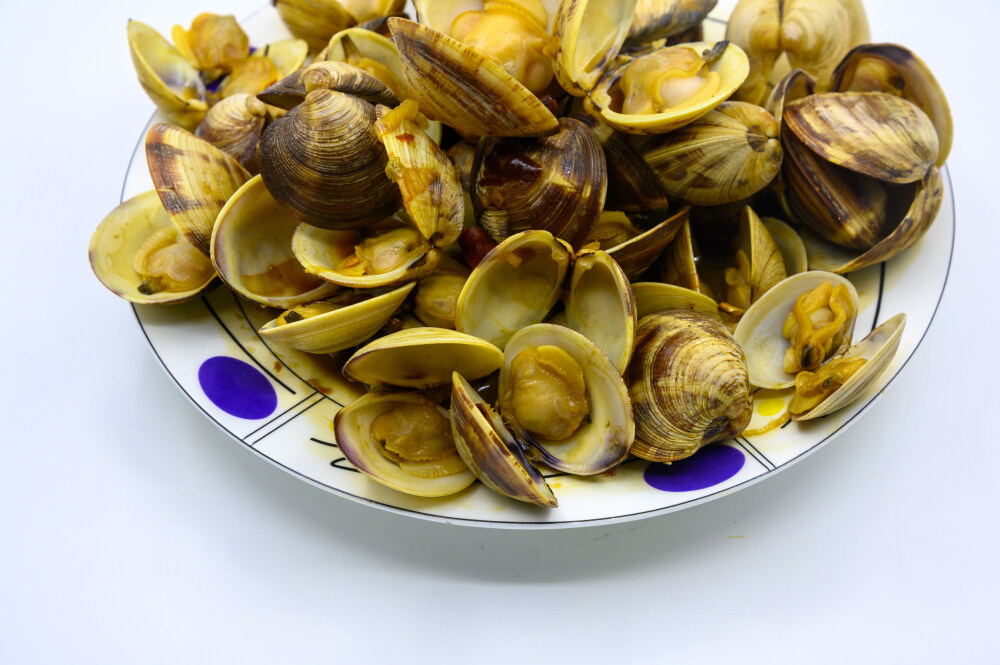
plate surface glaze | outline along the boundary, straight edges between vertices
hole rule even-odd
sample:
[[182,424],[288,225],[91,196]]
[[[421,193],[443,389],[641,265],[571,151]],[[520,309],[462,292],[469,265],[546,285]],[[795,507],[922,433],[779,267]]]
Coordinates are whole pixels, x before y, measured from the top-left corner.
[[[449,523],[512,528],[570,527],[637,519],[685,508],[731,493],[776,473],[832,440],[875,403],[916,350],[931,324],[944,289],[952,256],[955,219],[950,173],[944,168],[944,201],[936,222],[920,242],[891,261],[848,275],[860,294],[861,307],[854,337],[858,341],[879,323],[902,311],[908,318],[898,353],[885,373],[853,405],[818,421],[792,424],[762,436],[737,439],[702,449],[695,456],[668,466],[632,459],[607,475],[583,479],[548,472],[548,481],[559,501],[558,509],[548,510],[508,500],[477,483],[456,496],[440,499],[412,497],[385,488],[354,470],[337,449],[331,424],[337,409],[363,394],[363,389],[346,381],[332,358],[309,355],[264,342],[255,331],[275,314],[236,296],[223,286],[192,302],[164,307],[133,306],[137,320],[157,359],[186,396],[216,425],[256,454],[308,482],[345,497],[397,513]],[[289,36],[273,8],[266,6],[251,15],[242,24],[254,45]],[[122,200],[152,188],[143,152],[144,129],[129,165],[122,191]],[[757,394],[752,429],[764,425],[782,405]],[[706,24],[706,39],[721,38],[722,22]]]

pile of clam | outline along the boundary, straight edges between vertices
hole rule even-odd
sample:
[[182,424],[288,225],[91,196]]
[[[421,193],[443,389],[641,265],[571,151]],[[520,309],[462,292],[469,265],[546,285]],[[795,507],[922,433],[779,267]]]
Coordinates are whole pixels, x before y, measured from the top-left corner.
[[754,388],[794,391],[785,421],[821,417],[851,402],[888,366],[899,343],[905,316],[895,316],[852,345],[859,296],[844,273],[886,260],[919,240],[942,204],[940,174],[952,137],[947,101],[925,63],[900,45],[871,43],[860,0],[741,0],[728,25],[727,41],[702,42],[702,23],[714,0],[416,0],[417,22],[399,15],[402,3],[371,0],[277,0],[277,10],[295,37],[254,50],[232,18],[203,14],[169,41],[136,20],[128,24],[129,43],[140,83],[169,122],[152,125],[145,150],[155,190],[125,201],[102,221],[91,241],[90,260],[101,283],[126,300],[151,306],[188,300],[221,282],[245,299],[275,311],[260,335],[305,352],[343,357],[343,374],[371,391],[336,414],[338,447],[355,467],[383,485],[423,497],[458,493],[477,479],[503,495],[544,506],[558,503],[541,471],[589,475],[608,473],[631,456],[668,463],[744,432],[752,415]]

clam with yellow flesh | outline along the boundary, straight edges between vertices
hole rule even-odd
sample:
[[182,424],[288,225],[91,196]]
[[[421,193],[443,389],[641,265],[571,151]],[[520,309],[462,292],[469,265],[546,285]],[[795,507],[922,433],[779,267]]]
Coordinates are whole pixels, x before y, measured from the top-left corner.
[[203,118],[208,109],[205,87],[196,68],[160,34],[144,23],[130,19],[127,28],[127,36],[131,58],[140,84],[148,96],[169,121],[188,129],[194,129]]
[[377,339],[360,348],[347,362],[343,369],[345,377],[376,387],[386,385],[422,389],[447,384],[453,372],[458,372],[471,380],[486,376],[500,368],[503,362],[503,352],[495,346],[481,339],[455,331],[428,327],[405,329]]
[[703,116],[726,100],[746,77],[749,67],[746,56],[737,45],[727,42],[699,42],[662,48],[618,65],[606,73],[584,103],[588,111],[599,114],[602,119],[617,130],[632,134],[663,134],[680,128]]
[[170,304],[190,299],[205,291],[212,284],[216,273],[209,259],[189,243],[177,229],[164,209],[156,192],[151,190],[138,195],[120,204],[103,219],[92,236],[89,247],[89,261],[95,274],[104,286],[123,299],[140,304]]
[[267,108],[265,104],[249,94],[244,93],[225,98],[211,107],[208,113],[196,129],[195,135],[207,141],[235,159],[249,172],[256,173],[258,169],[256,150],[258,142],[267,120]]
[[639,321],[633,358],[625,376],[634,411],[636,436],[631,453],[643,459],[660,462],[671,462],[691,456],[701,447],[726,440],[739,434],[749,423],[752,413],[752,396],[744,353],[725,327],[720,322],[690,311],[670,310],[648,315]]
[[212,262],[223,281],[236,292],[253,301],[274,307],[289,308],[327,297],[336,292],[338,287],[306,272],[291,252],[291,240],[298,223],[270,194],[258,174],[232,195],[220,212],[211,237],[211,252]]
[[411,283],[390,291],[380,292],[375,290],[343,292],[327,299],[295,307],[263,325],[258,332],[264,338],[304,352],[317,354],[332,353],[361,344],[379,331],[404,301],[416,284]]
[[190,243],[208,256],[210,251],[210,242],[217,216],[230,198],[251,176],[235,159],[206,141],[197,137],[183,129],[158,122],[150,128],[146,136],[145,151],[151,178],[165,210]]
[[787,278],[775,286],[748,309],[734,331],[734,337],[746,354],[751,383],[759,388],[774,389],[787,388],[794,384],[796,374],[803,370],[813,370],[829,359],[839,354],[850,346],[859,307],[857,291],[850,281],[839,275],[822,271],[808,271]]
[[397,216],[393,216],[358,231],[344,230],[326,230],[306,224],[299,224],[291,241],[291,251],[306,271],[332,283],[353,288],[375,288],[395,285],[421,278],[431,273],[441,260],[442,251],[431,245],[412,224]]
[[398,52],[392,40],[373,32],[359,28],[350,28],[336,33],[331,39],[326,52],[326,59],[332,61],[341,61],[352,65],[372,75],[384,84],[400,99],[411,97],[400,63]]
[[635,301],[627,276],[608,253],[598,250],[582,250],[575,259],[565,304],[566,325],[591,341],[607,356],[620,374],[626,368],[632,353],[636,323]]
[[483,138],[478,146],[471,174],[471,195],[479,225],[497,242],[517,233],[531,229],[546,230],[579,249],[602,211],[606,191],[607,171],[600,143],[587,125],[571,118],[562,118],[560,122],[561,130],[557,135],[541,138]]
[[783,154],[778,133],[778,127],[773,117],[761,107],[740,102],[724,102],[704,116],[673,132],[653,140],[644,147],[642,155],[658,175],[666,191],[671,197],[682,199],[694,205],[715,206],[743,200],[766,187],[779,174]]
[[572,259],[571,249],[546,231],[526,231],[509,238],[490,251],[474,270],[464,285],[456,306],[456,330],[488,341],[502,349],[513,334],[524,327],[544,320],[561,293],[564,280]]
[[501,417],[512,429],[516,437],[530,444],[528,455],[555,469],[578,475],[595,475],[613,468],[627,458],[635,433],[628,393],[619,371],[593,342],[569,329],[549,324],[536,324],[519,330],[506,345],[504,363],[500,373],[499,401]]
[[858,398],[863,392],[888,366],[897,351],[905,324],[905,314],[898,314],[876,328],[860,342],[814,371],[803,371],[796,375],[794,395],[789,405],[789,412],[792,420],[799,421],[822,417],[842,408]]
[[404,102],[393,111],[381,105],[376,108],[377,120],[374,131],[385,148],[389,159],[387,172],[399,187],[406,210],[413,223],[428,242],[437,247],[445,247],[455,242],[462,230],[465,216],[465,203],[458,171],[445,153],[417,124],[418,103],[411,99]]
[[625,0],[621,2],[607,2],[603,0],[566,0],[560,4],[554,23],[553,32],[557,45],[554,57],[555,73],[559,83],[570,94],[581,97],[589,93],[595,86],[609,64],[613,62],[628,34],[638,0]]
[[736,250],[732,266],[724,271],[725,302],[720,304],[720,308],[734,316],[739,317],[757,300],[774,286],[786,278],[786,271],[783,256],[766,227],[750,207],[746,206],[742,214],[736,241]]
[[514,79],[499,65],[477,50],[426,26],[400,18],[390,18],[388,22],[399,54],[403,73],[408,86],[417,99],[424,114],[473,136],[546,136],[559,132],[559,122],[547,107],[530,91]]
[[821,90],[829,89],[828,81],[836,66],[850,49],[869,40],[869,31],[867,17],[861,0],[740,0],[727,23],[726,38],[741,47],[749,55],[750,75],[736,93],[735,99],[760,104],[768,93],[768,82],[779,56],[786,53],[791,69],[802,68],[819,82]]
[[427,326],[451,329],[455,329],[458,298],[471,272],[463,265],[445,256],[435,271],[419,281],[414,304],[414,314]]
[[447,496],[463,490],[475,481],[475,477],[464,463],[456,450],[448,412],[418,392],[399,392],[386,394],[369,393],[337,412],[333,424],[339,449],[353,466],[372,479],[388,487],[412,495],[428,497]]
[[676,214],[646,230],[636,228],[629,217],[618,211],[605,211],[592,229],[585,246],[590,246],[595,243],[610,255],[621,268],[629,279],[636,279],[656,261],[671,242],[689,218],[691,207],[686,207]]
[[451,414],[453,435],[457,450],[468,468],[489,488],[510,498],[544,507],[557,508],[558,502],[542,476],[527,460],[520,444],[507,429],[494,409],[484,401],[461,374],[456,371],[452,376]]
[[354,96],[331,90],[320,89],[308,92],[303,102],[269,125],[260,139],[258,152],[261,174],[271,194],[301,221],[323,228],[340,229],[358,228],[383,219],[398,210],[402,203],[398,187],[384,175],[389,157],[374,131],[375,111],[372,105]]
[[196,16],[188,30],[179,25],[174,26],[171,34],[176,48],[198,69],[210,80],[223,73],[231,71],[235,65],[247,59],[249,55],[249,39],[232,15],[219,15],[208,13],[203,13]]

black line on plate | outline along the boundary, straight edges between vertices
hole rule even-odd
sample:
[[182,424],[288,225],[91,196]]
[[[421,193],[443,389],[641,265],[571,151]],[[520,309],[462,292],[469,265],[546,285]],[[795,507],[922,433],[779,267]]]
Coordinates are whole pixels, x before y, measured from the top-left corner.
[[[253,329],[255,334],[261,342],[268,350],[274,358],[294,376],[302,382],[308,385],[312,385],[295,371],[290,366],[283,362],[264,338],[260,334],[252,324],[250,329]],[[235,302],[240,312],[249,324],[250,322],[240,298],[235,292],[231,292]],[[345,405],[318,390],[324,398],[333,402],[342,408]]]
[[266,422],[251,432],[247,434],[245,438],[249,439],[254,435],[294,410],[295,409],[318,393],[314,393],[307,396],[298,402]]
[[779,429],[783,429],[790,425],[792,421],[789,419],[783,424],[779,427]]
[[772,470],[778,467],[770,460],[745,437],[739,437],[735,439],[740,446],[742,447],[759,462],[771,470]]
[[267,438],[303,414],[322,402],[321,398],[317,400],[305,408],[291,416],[268,432],[261,436],[250,445],[254,447]]
[[219,316],[209,303],[206,297],[202,296],[201,300],[220,326],[234,342],[261,370],[289,392],[294,395],[297,392],[284,383],[279,379],[252,355],[223,322]]
[[335,442],[329,442],[318,439],[312,436],[309,440],[318,444],[330,447],[339,448],[339,445]]
[[[346,457],[341,457],[337,459],[330,462],[330,466],[342,470],[360,473],[357,469],[352,466],[345,466],[340,464],[341,462],[345,462],[347,461]],[[412,511],[415,512],[420,512],[418,511]]]
[[872,325],[872,331],[877,327],[882,303],[884,283],[885,283],[886,267],[886,262],[882,262],[880,265],[880,271],[878,295],[875,313]]

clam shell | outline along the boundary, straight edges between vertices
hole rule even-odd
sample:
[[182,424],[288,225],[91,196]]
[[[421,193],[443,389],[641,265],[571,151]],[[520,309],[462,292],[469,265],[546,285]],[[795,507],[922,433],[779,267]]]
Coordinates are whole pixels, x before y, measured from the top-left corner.
[[939,141],[939,147],[936,165],[942,166],[949,155],[953,139],[953,123],[950,108],[942,88],[927,65],[913,52],[898,44],[863,44],[851,50],[840,63],[833,75],[832,87],[835,91],[888,92],[912,102],[928,115],[935,128]]
[[360,61],[367,58],[388,70],[390,77],[379,77],[376,72],[369,69],[367,71],[375,76],[401,99],[412,97],[403,73],[397,49],[392,40],[374,32],[360,28],[349,28],[334,35],[329,44],[326,54],[326,60],[346,62],[364,68]]
[[286,109],[292,109],[303,101],[308,93],[317,90],[332,90],[352,96],[372,104],[385,104],[393,107],[399,104],[399,99],[385,84],[369,73],[345,62],[329,61],[319,61],[295,71],[273,85],[258,93],[257,98],[270,105]]
[[400,58],[403,73],[409,87],[419,102],[423,113],[471,135],[482,136],[544,136],[559,132],[559,124],[554,115],[529,91],[494,62],[474,49],[428,27],[399,18],[390,18],[389,23]]
[[585,337],[566,328],[549,324],[536,324],[519,330],[509,341],[505,351],[505,360],[500,372],[500,389],[501,416],[509,423],[515,417],[505,404],[510,388],[510,369],[512,360],[522,351],[544,345],[556,346],[564,351],[578,363],[583,371],[588,403],[590,407],[589,418],[565,441],[554,442],[535,436],[529,442],[541,461],[552,468],[576,475],[596,475],[615,467],[627,458],[635,433],[631,405],[626,387],[619,370],[597,346]]
[[631,357],[637,320],[635,300],[627,276],[608,253],[601,251],[583,250],[576,256],[566,300],[566,321],[569,328],[581,334],[596,345],[610,360],[619,373],[624,371]]
[[553,36],[559,43],[554,57],[555,74],[560,85],[568,92],[576,96],[583,96],[594,88],[608,64],[612,62],[627,37],[638,0],[628,0],[610,3],[605,0],[566,0],[560,4],[554,23]]
[[766,187],[779,174],[783,153],[778,136],[778,127],[773,117],[761,107],[741,102],[726,102],[693,122],[646,145],[641,155],[657,174],[669,196],[682,199],[696,205],[707,206],[719,205],[742,200]]
[[801,69],[797,69],[790,72],[777,83],[769,95],[764,107],[773,117],[780,131],[785,105],[798,99],[815,94],[816,83],[808,73]]
[[864,358],[867,362],[839,388],[812,409],[804,413],[792,416],[793,421],[802,421],[822,417],[842,408],[859,398],[865,389],[880,375],[885,371],[899,347],[906,320],[905,314],[898,314],[877,327],[870,334],[857,344],[849,348],[841,357],[850,358]]
[[256,147],[267,119],[267,109],[265,104],[247,93],[227,97],[212,106],[202,122],[197,127],[195,135],[207,141],[235,159],[250,173],[256,173],[258,169],[256,154]]
[[886,93],[843,92],[811,95],[787,104],[783,113],[783,123],[807,146],[824,160],[852,171],[883,181],[898,183],[906,183],[921,179],[937,159],[939,148],[937,133],[929,117],[915,105],[899,97]]
[[298,222],[272,197],[258,174],[233,194],[219,213],[211,238],[211,252],[212,262],[223,281],[236,292],[251,300],[262,304],[285,309],[326,297],[338,291],[336,286],[305,272],[291,251],[291,239]]
[[141,86],[153,102],[169,121],[187,129],[195,128],[208,110],[208,105],[205,101],[206,90],[196,68],[160,34],[144,23],[130,19],[127,26],[127,35],[131,59]]
[[648,42],[677,35],[697,26],[717,4],[717,0],[638,0],[628,33],[628,41],[633,42]]
[[606,192],[607,174],[603,153],[596,137],[586,125],[571,118],[562,118],[560,122],[561,130],[557,135],[541,138],[485,138],[478,144],[471,175],[471,195],[479,225],[497,242],[517,233],[533,229],[545,230],[579,248],[602,211]]
[[[768,217],[760,219],[781,255],[787,277],[808,270],[808,259],[806,247],[801,236],[790,226],[777,218]],[[823,270],[827,268],[815,268]]]
[[[304,352],[318,354],[331,353],[350,348],[362,343],[377,333],[400,306],[415,286],[414,282],[395,289],[327,313],[280,325],[275,319],[264,324],[258,331],[263,338]],[[350,299],[355,294],[347,293],[343,296]]]
[[640,320],[636,338],[636,346],[632,361],[625,376],[635,415],[636,438],[631,452],[640,458],[660,462],[671,462],[690,456],[703,446],[736,436],[748,425],[752,414],[752,396],[743,352],[721,322],[688,311],[676,310],[654,313]]
[[146,136],[145,151],[151,178],[165,210],[190,243],[208,256],[210,251],[210,241],[218,214],[229,199],[251,176],[236,160],[206,141],[180,128],[159,122],[150,128]]
[[750,273],[746,277],[750,292],[750,303],[755,302],[777,284],[787,277],[783,257],[772,237],[758,216],[750,207],[746,206],[743,211],[736,240],[737,251],[742,251],[749,260]]
[[689,220],[685,219],[682,225],[662,255],[660,277],[664,283],[676,285],[695,291],[704,292],[708,289],[699,276],[696,258],[697,251],[691,229]]
[[290,32],[297,38],[305,40],[312,51],[319,51],[325,47],[333,35],[339,31],[354,25],[358,21],[336,0],[274,0],[274,5],[281,19]]
[[698,292],[679,286],[657,282],[639,282],[631,284],[636,304],[636,313],[639,320],[651,314],[666,310],[686,310],[694,312],[721,322],[717,303],[709,297]]
[[460,294],[456,307],[456,329],[490,342],[501,348],[516,331],[528,325],[542,321],[559,297],[572,255],[565,245],[556,240],[547,231],[526,231],[509,238],[490,251],[473,271]]
[[294,38],[288,38],[271,42],[253,52],[249,57],[266,57],[270,59],[278,70],[281,77],[286,77],[303,66],[308,56],[309,47],[305,40]]
[[[826,282],[847,287],[856,313],[859,302],[856,289],[850,281],[839,275],[823,271],[809,271],[789,277],[775,286],[750,307],[740,320],[733,334],[746,356],[751,384],[759,388],[772,389],[788,388],[794,384],[795,375],[783,370],[785,353],[790,347],[790,341],[782,335],[782,326],[800,295],[817,287]],[[831,358],[849,347],[854,325],[851,321],[840,347],[830,353]]]
[[457,450],[468,467],[484,484],[499,493],[512,499],[552,508],[558,505],[555,497],[540,473],[528,463],[520,446],[508,432],[497,414],[483,400],[459,373],[455,372],[452,379],[452,397],[451,401],[452,427]]
[[343,372],[347,378],[375,387],[386,385],[423,389],[448,383],[454,371],[471,380],[486,376],[500,368],[503,363],[503,352],[493,345],[478,338],[458,332],[439,328],[423,327],[399,331],[372,341],[357,351],[344,365]]
[[399,392],[388,394],[368,393],[337,412],[333,422],[338,448],[352,465],[364,474],[383,485],[411,495],[427,497],[440,497],[457,493],[475,482],[475,476],[467,469],[459,473],[433,478],[425,478],[408,472],[383,455],[378,444],[370,435],[371,425],[375,418],[402,405],[421,405],[444,411],[420,392]]
[[138,290],[144,279],[134,268],[133,259],[148,238],[164,228],[175,228],[160,201],[157,192],[150,190],[125,201],[109,213],[100,223],[91,237],[88,254],[92,270],[102,284],[116,295],[130,302],[141,304],[171,304],[185,301],[197,296],[209,288],[215,280],[214,270],[210,270],[204,283],[193,289],[180,292],[163,290],[152,294],[144,294]]
[[606,250],[611,257],[617,262],[630,280],[638,277],[653,265],[688,220],[691,208],[687,207],[676,214],[637,236],[625,242]]

